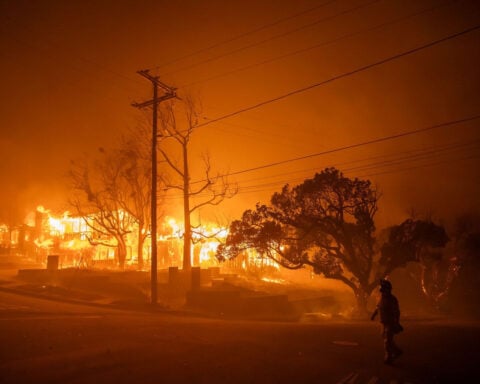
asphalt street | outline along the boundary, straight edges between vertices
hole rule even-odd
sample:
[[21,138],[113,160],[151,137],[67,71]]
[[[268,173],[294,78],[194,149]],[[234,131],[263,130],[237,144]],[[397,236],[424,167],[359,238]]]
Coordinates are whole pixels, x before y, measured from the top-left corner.
[[398,343],[406,352],[392,367],[384,365],[382,359],[382,342],[378,324],[367,322],[314,322],[310,323],[243,321],[212,319],[159,312],[129,311],[52,301],[0,291],[0,383],[264,383],[343,383],[347,384],[376,383],[461,383],[478,382],[480,371],[478,345],[480,338],[480,328],[477,323],[414,319],[404,322],[405,332],[398,337]]

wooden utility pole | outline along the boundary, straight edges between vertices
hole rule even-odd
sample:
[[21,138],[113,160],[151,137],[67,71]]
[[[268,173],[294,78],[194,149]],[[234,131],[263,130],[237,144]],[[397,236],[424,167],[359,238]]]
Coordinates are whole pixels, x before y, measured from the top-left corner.
[[[140,103],[132,103],[133,106],[140,109],[151,106],[153,110],[152,123],[152,144],[151,148],[152,154],[151,202],[151,302],[154,306],[157,302],[157,134],[158,106],[160,102],[176,97],[176,88],[170,87],[161,82],[157,76],[152,76],[148,70],[140,70],[137,73],[151,82],[153,87],[153,99]],[[159,97],[158,93],[160,87],[165,93]]]

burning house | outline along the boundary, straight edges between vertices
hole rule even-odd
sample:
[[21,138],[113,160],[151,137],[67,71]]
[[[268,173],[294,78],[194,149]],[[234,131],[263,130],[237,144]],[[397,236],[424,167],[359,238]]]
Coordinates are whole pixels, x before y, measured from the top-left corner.
[[[116,268],[118,264],[116,239],[112,236],[105,236],[104,231],[96,230],[95,219],[95,213],[88,217],[73,217],[67,212],[57,216],[41,206],[27,216],[24,225],[12,229],[5,225],[0,226],[0,247],[4,250],[23,256],[39,264],[45,264],[49,255],[58,255],[60,268],[76,267],[81,268]],[[159,227],[157,250],[158,268],[165,269],[172,267],[181,267],[183,254],[183,226],[172,218],[166,218]],[[206,268],[220,266],[214,254],[218,246],[227,236],[227,229],[212,225],[204,225],[196,229],[193,236],[192,253],[192,265]],[[253,251],[246,251],[244,254],[229,262],[222,264],[224,268],[237,271],[250,269],[279,268],[270,261],[260,256]],[[125,262],[125,268],[138,269],[138,228],[132,220],[130,227],[125,236],[126,255]],[[143,252],[144,264],[147,269],[150,264],[150,237],[143,243]]]

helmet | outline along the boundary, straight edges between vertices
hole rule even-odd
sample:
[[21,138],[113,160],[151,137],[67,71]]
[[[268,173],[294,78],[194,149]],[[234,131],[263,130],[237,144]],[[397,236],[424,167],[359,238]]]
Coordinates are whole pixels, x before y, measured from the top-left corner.
[[380,292],[390,292],[392,289],[392,285],[389,281],[385,279],[381,279],[380,282]]

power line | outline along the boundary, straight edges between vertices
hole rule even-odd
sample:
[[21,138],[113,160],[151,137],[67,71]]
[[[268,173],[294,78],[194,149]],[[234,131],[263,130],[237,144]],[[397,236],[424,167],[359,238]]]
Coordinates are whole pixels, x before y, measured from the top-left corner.
[[375,62],[341,74],[311,85],[291,91],[287,93],[244,108],[227,114],[217,118],[211,119],[207,122],[199,124],[197,127],[206,126],[219,121],[241,114],[289,97],[298,94],[302,93],[315,88],[364,71],[401,58],[431,47],[452,39],[456,38],[474,31],[480,29],[480,24],[461,31],[433,41],[417,47],[386,58]]
[[[261,139],[263,143],[269,142],[273,144],[277,144],[281,141],[289,145],[290,148],[295,147],[300,150],[304,150],[304,145],[292,141],[293,133],[291,137],[289,137],[287,135],[277,132],[268,132],[238,124],[224,121],[222,123],[217,125],[214,129],[218,131],[223,134],[234,135],[248,140],[252,140],[259,141],[259,135],[264,137]],[[237,129],[232,130],[227,127],[222,126],[227,125]],[[293,128],[290,126],[286,126],[290,129]],[[295,138],[299,137],[298,132]],[[243,130],[244,132],[239,131]]]
[[322,47],[337,43],[340,41],[362,34],[374,31],[418,16],[436,10],[445,6],[450,5],[458,1],[459,0],[453,0],[442,4],[438,5],[397,18],[371,27],[342,35],[330,40],[326,41],[281,55],[245,66],[238,68],[202,79],[191,82],[187,84],[183,84],[178,88],[188,87],[196,85],[244,71],[289,57],[297,55]]
[[[359,168],[364,167],[368,167],[372,164],[384,166],[393,164],[395,162],[411,160],[419,160],[428,157],[445,154],[446,153],[462,149],[470,149],[467,147],[478,146],[480,143],[480,139],[478,140],[463,142],[458,142],[447,145],[434,146],[423,149],[418,149],[399,152],[386,155],[373,156],[334,164],[325,166],[326,167],[334,166],[338,168],[344,166],[354,164]],[[276,178],[294,174],[310,172],[318,170],[318,166],[313,168],[303,169],[299,170],[279,173],[273,175],[240,181],[243,183],[261,180]],[[360,165],[358,163],[371,162],[366,164]]]
[[[344,39],[376,30],[414,18],[424,14],[429,13],[458,2],[458,0],[450,0],[441,4],[437,4],[428,8],[417,11],[367,28],[362,30],[349,33],[321,43],[279,56],[239,68],[190,83],[182,85],[178,88],[186,87],[206,82],[207,81],[219,78],[255,67],[281,59],[308,51],[317,48],[338,42]],[[267,132],[233,123],[224,121],[223,124],[225,124],[245,130],[258,133],[262,135],[268,135],[267,140],[270,140],[272,135],[277,136],[282,139],[290,140],[290,145],[292,145],[291,139],[283,134]],[[243,137],[253,138],[254,136],[239,133],[237,130],[233,131],[228,131],[225,129],[217,128],[226,133],[229,132]]]
[[255,167],[230,173],[229,176],[250,172],[297,161],[319,156],[330,154],[347,150],[373,144],[383,142],[417,134],[420,133],[449,126],[467,122],[476,120],[480,118],[480,114],[474,116],[446,122],[430,126],[397,134],[382,137],[349,145],[339,147],[328,150],[307,155],[270,163]]
[[397,158],[371,164],[359,165],[354,166],[349,168],[348,171],[355,171],[373,169],[377,168],[390,167],[406,163],[413,162],[417,162],[431,159],[438,156],[448,156],[452,153],[458,152],[460,150],[472,149],[478,146],[478,140],[473,146],[473,148],[466,148],[467,146],[454,147],[440,150],[425,151],[425,152],[409,156],[405,156]]
[[157,70],[162,67],[170,65],[185,59],[193,56],[213,49],[222,45],[224,45],[240,39],[284,22],[311,12],[318,9],[326,6],[337,1],[338,0],[331,0],[316,6],[286,17],[275,21],[271,23],[263,25],[254,29],[221,41],[179,57],[172,60],[159,65],[151,69]]
[[396,173],[402,172],[434,166],[447,163],[449,164],[453,162],[465,160],[477,159],[480,158],[480,155],[476,154],[460,157],[452,159],[447,159],[431,163],[423,164],[418,165],[400,169],[391,170],[387,170],[382,172],[370,173],[358,176],[359,177],[368,177]]
[[[387,169],[383,171],[373,172],[357,175],[356,177],[360,178],[403,172],[410,170],[418,169],[447,163],[451,163],[464,160],[476,159],[480,157],[479,153],[475,152],[471,154],[462,154],[462,156],[456,156],[433,162],[430,162],[419,164],[405,168],[395,169]],[[301,182],[307,178],[311,177],[311,175],[307,176],[297,177],[286,180],[285,179],[266,183],[242,187],[238,190],[238,194],[256,193],[276,190],[281,186],[294,183]],[[341,169],[343,173],[359,172],[364,171],[384,168],[408,163],[413,161],[417,162],[422,155],[417,155],[410,158],[406,157],[401,161],[400,160],[395,164],[384,162],[371,163],[360,167],[353,167]],[[425,155],[419,160],[433,160],[432,155]],[[167,199],[173,200],[181,198],[180,194],[172,196],[168,196]],[[338,168],[338,164],[331,164],[330,167],[334,166]]]
[[[227,176],[231,176],[251,172],[287,163],[324,155],[335,153],[372,144],[400,138],[424,132],[431,130],[458,124],[480,119],[480,114],[474,116],[455,120],[442,123],[414,130],[409,131],[394,135],[387,136],[371,140],[340,147],[304,156],[271,163],[256,167],[229,173]],[[468,144],[455,143],[447,146],[440,146],[436,147],[436,151],[442,151],[454,149],[457,147]],[[394,160],[385,160],[376,164],[386,164]],[[190,183],[193,184],[203,182],[206,180],[201,180]],[[471,142],[472,145],[476,145],[479,141],[477,140]],[[413,158],[422,154],[410,156]],[[433,148],[430,152],[436,152]],[[367,158],[359,161],[369,160]],[[424,151],[424,155],[429,152]],[[358,160],[354,162],[358,164]]]
[[[441,164],[450,163],[457,161],[473,159],[480,157],[478,153],[468,154],[460,156],[452,157],[441,160],[419,164],[405,168],[398,169],[387,169],[383,171],[365,173],[355,176],[361,178],[375,176],[400,172],[432,166]],[[253,186],[242,187],[238,193],[247,193],[267,191],[275,189],[279,186],[296,182],[301,182],[310,176],[306,176],[302,177],[298,177],[293,179],[274,182]],[[373,163],[360,167],[355,167],[347,168],[340,170],[344,173],[358,172],[384,168],[404,164],[412,161],[405,160],[394,164]],[[422,160],[428,160],[433,158],[431,157],[426,157]],[[413,161],[418,161],[418,159],[413,159]]]
[[193,64],[168,72],[162,74],[161,76],[164,77],[170,75],[193,68],[231,55],[257,46],[288,35],[313,26],[333,19],[358,10],[365,7],[369,6],[380,1],[381,0],[374,0],[369,2],[349,9],[330,16],[324,17],[306,25],[293,29],[257,42],[235,49],[223,54],[215,56]]
[[[453,155],[460,150],[470,149],[470,150],[478,148],[478,141],[474,144],[470,143],[459,146],[457,145],[450,148],[427,151],[408,156],[408,155],[397,154],[398,158],[387,160],[374,162],[361,165],[356,165],[346,168],[341,168],[342,172],[358,172],[384,168],[390,168],[396,166],[414,162],[417,163],[421,161],[431,160],[434,158],[449,156]],[[310,176],[299,176],[287,181],[283,180],[275,181],[268,183],[243,187],[242,189],[253,189],[261,187],[270,186],[300,181]],[[333,164],[328,166],[322,167],[323,168],[335,166],[334,167],[339,168],[340,164]],[[464,148],[469,146],[472,148]]]

